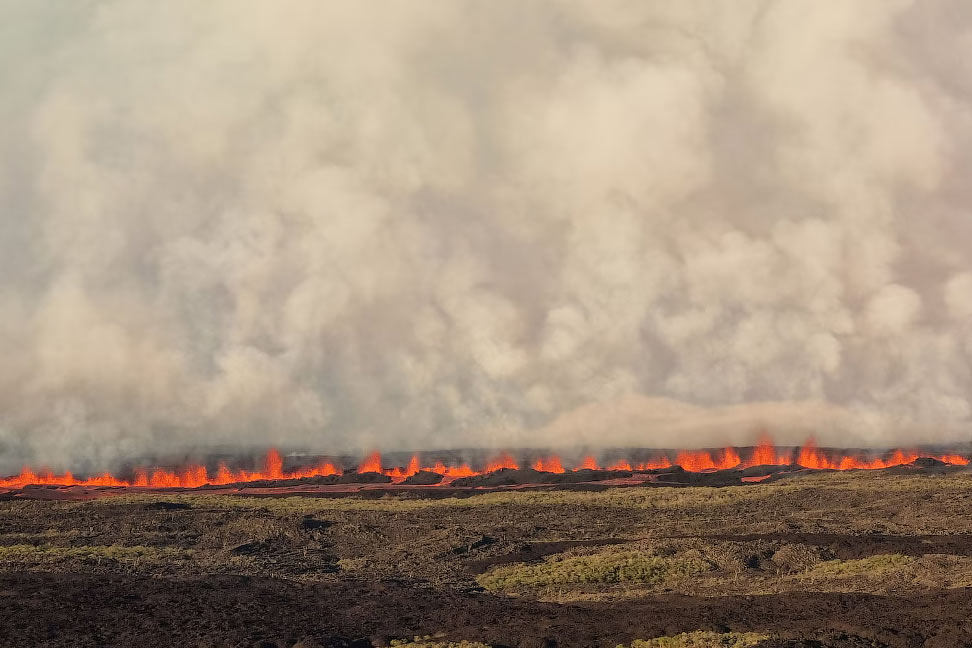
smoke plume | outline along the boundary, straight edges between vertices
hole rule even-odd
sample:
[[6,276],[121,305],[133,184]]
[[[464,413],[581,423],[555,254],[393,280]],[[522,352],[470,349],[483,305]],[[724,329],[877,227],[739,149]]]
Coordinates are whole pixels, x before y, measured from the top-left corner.
[[317,451],[516,445],[622,444],[656,446],[746,443],[763,427],[785,444],[813,432],[822,445],[877,445],[962,439],[972,417],[972,74],[972,6],[962,0],[562,2],[496,0],[57,2],[1,1],[0,12],[0,470],[42,460],[54,468],[215,446],[304,448]]

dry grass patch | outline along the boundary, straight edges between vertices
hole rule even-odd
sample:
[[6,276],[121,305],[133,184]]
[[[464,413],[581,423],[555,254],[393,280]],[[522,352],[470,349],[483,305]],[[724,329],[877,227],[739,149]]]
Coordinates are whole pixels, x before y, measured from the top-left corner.
[[476,578],[482,586],[494,590],[511,589],[523,586],[534,587],[569,584],[595,584],[632,583],[656,585],[686,577],[697,576],[712,569],[712,564],[699,558],[671,557],[659,556],[641,552],[624,551],[583,556],[554,556],[537,565],[518,564],[494,568]]
[[698,631],[667,637],[662,637],[645,640],[635,640],[627,647],[619,644],[618,648],[753,648],[763,641],[769,639],[768,635],[753,633],[721,633]]
[[189,560],[192,556],[193,550],[139,546],[99,545],[89,545],[70,547],[61,546],[20,544],[0,547],[0,567],[21,567],[55,565],[59,566],[65,562],[73,562],[89,564],[107,562],[135,566],[147,564],[166,564]]
[[402,639],[391,640],[390,645],[394,648],[491,648],[488,644],[463,640],[456,642],[443,640],[443,636],[435,636],[428,635],[424,636],[415,636],[412,640]]
[[807,574],[816,577],[871,576],[881,576],[913,567],[918,562],[917,558],[900,554],[881,554],[865,558],[849,560],[832,560],[819,563]]
[[788,543],[783,545],[773,553],[772,559],[781,573],[788,574],[806,572],[821,563],[821,549],[815,546],[796,543]]

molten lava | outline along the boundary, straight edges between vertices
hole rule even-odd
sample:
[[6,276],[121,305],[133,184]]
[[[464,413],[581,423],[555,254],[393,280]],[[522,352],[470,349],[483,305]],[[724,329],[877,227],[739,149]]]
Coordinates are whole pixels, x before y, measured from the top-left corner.
[[231,470],[221,462],[215,476],[210,476],[203,465],[190,465],[178,471],[173,471],[157,468],[150,472],[143,468],[136,469],[132,480],[125,480],[106,473],[85,479],[76,479],[70,471],[57,476],[47,470],[38,474],[28,467],[23,468],[20,474],[6,479],[0,478],[0,487],[20,487],[29,485],[102,486],[127,486],[161,488],[169,487],[192,488],[207,485],[222,485],[263,480],[296,479],[306,477],[340,475],[341,471],[328,461],[317,466],[300,468],[291,472],[283,472],[282,467],[282,458],[276,449],[271,449],[265,458],[263,471]]
[[745,462],[744,466],[748,467],[762,465],[787,465],[791,463],[791,457],[788,455],[777,455],[776,449],[769,437],[763,436],[754,450],[750,458]]
[[[838,470],[886,468],[910,463],[921,457],[930,457],[952,465],[969,465],[969,458],[953,453],[937,456],[912,450],[899,449],[882,456],[869,457],[818,448],[812,438],[796,451],[780,452],[768,438],[762,438],[743,460],[737,448],[727,447],[720,451],[698,450],[685,450],[674,453],[674,462],[668,453],[658,453],[649,460],[636,462],[628,459],[621,459],[610,464],[606,469],[622,471],[647,471],[679,466],[686,471],[699,472],[762,465],[797,465],[804,468]],[[0,488],[19,488],[29,485],[43,485],[107,487],[194,488],[206,485],[223,485],[264,480],[281,480],[342,475],[343,471],[334,463],[327,461],[314,465],[285,470],[283,456],[275,449],[270,449],[262,462],[262,469],[253,471],[231,469],[224,463],[219,464],[214,475],[209,473],[204,465],[192,464],[177,470],[161,468],[136,468],[130,480],[106,473],[79,479],[70,472],[58,474],[25,466],[18,475],[0,479]],[[502,469],[518,469],[519,463],[509,452],[503,452],[488,460],[480,471],[465,462],[450,466],[440,460],[424,467],[419,455],[413,455],[406,467],[384,468],[380,453],[376,451],[366,456],[357,467],[358,473],[375,472],[387,475],[397,482],[423,471],[435,472],[443,476],[443,484],[458,478],[475,476]],[[537,471],[562,474],[568,470],[561,456],[551,455],[534,459],[530,465]],[[585,456],[570,469],[604,470],[593,456]],[[753,477],[743,481],[758,481],[765,477]]]
[[672,464],[666,455],[646,462],[642,462],[636,465],[634,469],[641,471],[666,469],[672,467]]
[[556,473],[560,474],[565,472],[562,462],[559,456],[554,455],[545,459],[541,458],[536,460],[533,465],[533,469],[538,471],[545,472]]
[[597,470],[598,468],[597,462],[593,456],[586,456],[582,461],[578,467],[580,469]]
[[470,477],[483,473],[473,470],[467,463],[463,463],[458,466],[447,466],[438,460],[432,468],[426,468],[425,470],[440,474],[447,478],[452,479],[463,477]]
[[357,473],[365,473],[370,472],[377,473],[381,473],[382,471],[381,457],[379,452],[375,451],[368,455],[359,465],[357,469]]
[[716,469],[717,467],[709,453],[704,451],[682,451],[677,454],[675,464],[688,471],[695,472],[703,472],[701,471]]
[[728,447],[723,450],[720,465],[721,468],[726,469],[733,468],[739,465],[741,462],[739,455],[733,447]]
[[509,453],[503,451],[499,456],[489,461],[486,466],[485,472],[491,472],[502,469],[518,469],[518,465]]

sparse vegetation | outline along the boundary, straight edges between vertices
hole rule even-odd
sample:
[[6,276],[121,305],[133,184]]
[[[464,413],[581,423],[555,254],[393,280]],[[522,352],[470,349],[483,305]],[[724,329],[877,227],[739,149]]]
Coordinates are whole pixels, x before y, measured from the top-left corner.
[[772,559],[782,573],[789,574],[804,572],[821,562],[821,552],[820,548],[808,545],[795,543],[786,543],[774,552]]
[[831,560],[820,563],[812,570],[811,574],[816,577],[869,576],[880,576],[912,566],[917,562],[914,557],[898,554],[881,554],[860,559],[846,560]]
[[[643,640],[635,640],[628,645],[620,644],[616,648],[755,648],[762,641],[769,639],[769,635],[749,632],[745,633],[720,633],[700,631]],[[447,641],[441,636],[415,636],[412,640],[397,639],[390,642],[391,648],[491,648],[486,643],[464,641]]]
[[[550,491],[497,492],[465,497],[422,499],[394,496],[375,498],[308,498],[299,496],[266,498],[213,494],[203,492],[112,496],[84,503],[71,503],[66,506],[95,507],[154,503],[161,499],[187,504],[194,508],[263,510],[279,514],[293,514],[329,511],[361,511],[410,512],[428,510],[510,507],[519,509],[556,508],[567,505],[588,509],[663,512],[677,511],[683,515],[695,513],[711,516],[714,511],[731,510],[738,515],[742,511],[766,514],[766,509],[752,509],[767,503],[769,510],[775,510],[777,504],[809,498],[812,505],[803,507],[802,512],[812,512],[828,505],[843,509],[852,501],[866,501],[875,506],[882,504],[874,498],[900,492],[931,506],[957,496],[972,496],[972,481],[962,474],[947,477],[909,476],[893,476],[877,472],[858,471],[810,475],[782,483],[724,487],[644,488],[615,489],[599,492]],[[903,510],[891,500],[885,502],[890,519]],[[801,511],[792,511],[787,517],[798,518]],[[731,518],[725,522],[738,523],[739,519]],[[914,533],[914,527],[903,529]],[[967,528],[972,531],[972,519]]]
[[494,569],[478,577],[479,583],[489,589],[507,589],[522,586],[540,587],[549,585],[607,583],[634,583],[654,585],[671,580],[700,574],[712,568],[705,560],[656,556],[638,552],[614,552],[594,555],[566,557],[556,556],[538,565],[513,565]]
[[634,641],[627,647],[619,644],[618,648],[752,648],[770,637],[768,635],[755,633],[719,633],[698,631],[700,632],[682,633],[674,636]]
[[136,565],[140,563],[153,563],[158,564],[167,562],[188,560],[193,554],[193,550],[139,546],[101,545],[86,545],[69,547],[46,545],[16,544],[18,545],[0,546],[0,566],[17,567],[28,565],[56,565],[66,562],[97,562],[108,561]]
[[412,640],[400,639],[395,639],[390,642],[390,646],[394,648],[491,648],[487,644],[462,640],[457,642],[444,640],[442,636],[424,635],[426,636],[415,636]]
[[[621,488],[595,492],[565,491],[508,492],[439,499],[400,497],[256,497],[175,492],[74,501],[0,500],[0,611],[10,616],[11,592],[23,592],[19,578],[98,579],[97,584],[133,582],[132,591],[158,584],[159,592],[197,581],[215,589],[209,604],[221,609],[228,597],[244,607],[263,597],[284,597],[307,618],[315,618],[338,605],[328,623],[345,629],[354,617],[349,606],[365,605],[369,637],[420,637],[397,642],[403,648],[482,648],[486,645],[521,645],[524,631],[534,646],[550,635],[562,646],[629,643],[631,635],[656,638],[630,644],[631,648],[745,646],[751,635],[676,632],[689,628],[730,631],[738,608],[803,610],[820,596],[840,597],[847,593],[879,593],[881,601],[901,601],[901,614],[910,614],[917,602],[960,594],[972,581],[972,479],[961,473],[939,477],[841,473],[745,487]],[[321,637],[273,637],[277,645],[322,645]],[[766,620],[767,633],[794,632],[785,616]],[[822,614],[831,614],[834,599],[821,598]],[[520,620],[517,632],[505,632],[511,614]],[[423,633],[444,623],[448,634],[428,636]],[[25,598],[31,610],[53,603]],[[804,629],[817,622],[806,614],[799,623]],[[840,628],[856,627],[848,611]],[[232,645],[253,645],[249,637],[238,637]],[[615,620],[607,631],[598,625],[607,616]],[[78,596],[88,595],[83,587],[71,596],[72,610]],[[454,620],[449,606],[466,606]],[[536,626],[521,625],[535,613]],[[90,592],[97,608],[101,592]],[[394,610],[387,624],[378,618]],[[921,506],[900,506],[905,499]]]

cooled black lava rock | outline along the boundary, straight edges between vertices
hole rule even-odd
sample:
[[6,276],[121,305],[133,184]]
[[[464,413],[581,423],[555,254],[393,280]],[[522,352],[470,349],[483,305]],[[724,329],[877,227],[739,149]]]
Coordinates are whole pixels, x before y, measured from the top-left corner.
[[349,471],[340,477],[337,483],[389,483],[393,480],[387,475],[375,472],[369,472],[359,473],[355,471]]
[[267,552],[272,548],[272,544],[268,541],[262,540],[260,541],[253,541],[236,546],[230,549],[230,553],[237,555],[253,555]]
[[968,466],[962,466],[952,465],[930,457],[923,457],[915,460],[911,463],[887,468],[883,470],[883,472],[896,475],[913,474],[917,473],[927,475],[941,475],[968,470]]
[[452,486],[467,487],[484,487],[536,483],[540,483],[541,476],[549,474],[528,468],[520,469],[503,468],[486,474],[456,479],[452,482]]
[[419,472],[406,478],[403,482],[403,484],[410,485],[434,485],[440,483],[444,477],[440,474],[429,471],[419,471]]
[[[719,471],[706,473],[687,471],[680,468],[676,471],[671,471],[659,474],[655,480],[658,483],[693,485],[738,484],[742,483],[739,474],[734,471]],[[735,474],[721,474],[725,472],[733,473]]]
[[186,510],[191,508],[190,504],[182,502],[177,502],[160,501],[145,505],[145,510],[160,510],[165,511]]
[[312,516],[305,516],[302,520],[300,524],[301,529],[309,531],[317,531],[324,530],[332,526],[335,523],[325,520],[316,519]]
[[766,478],[773,479],[806,470],[795,464],[787,465],[762,465],[745,468],[734,468],[701,472],[692,472],[676,467],[658,475],[655,481],[658,483],[709,486],[726,486],[744,484],[743,478]]
[[496,543],[498,541],[494,538],[486,535],[482,535],[477,539],[467,544],[455,548],[452,552],[454,554],[460,555],[486,547]]
[[541,479],[542,483],[558,484],[569,483],[574,483],[626,478],[633,476],[633,471],[614,470],[577,469],[579,470],[569,471],[562,473],[544,473]]
[[286,479],[269,479],[239,482],[222,485],[211,485],[209,484],[199,487],[198,490],[205,490],[229,488],[268,488],[294,486],[309,485],[328,485],[338,483],[338,478],[335,476],[316,476],[314,477],[309,477]]
[[793,464],[786,465],[763,465],[753,466],[742,469],[729,469],[738,473],[742,476],[749,477],[758,477],[792,471],[801,470],[800,466]]
[[486,474],[458,479],[452,482],[452,486],[465,487],[488,487],[525,484],[563,484],[631,477],[633,473],[629,471],[595,470],[587,469],[557,473],[538,471],[530,468],[516,469],[503,468]]
[[669,474],[680,474],[686,472],[682,467],[677,465],[673,465],[666,468],[654,469],[655,470],[646,471],[655,474],[662,475]]

